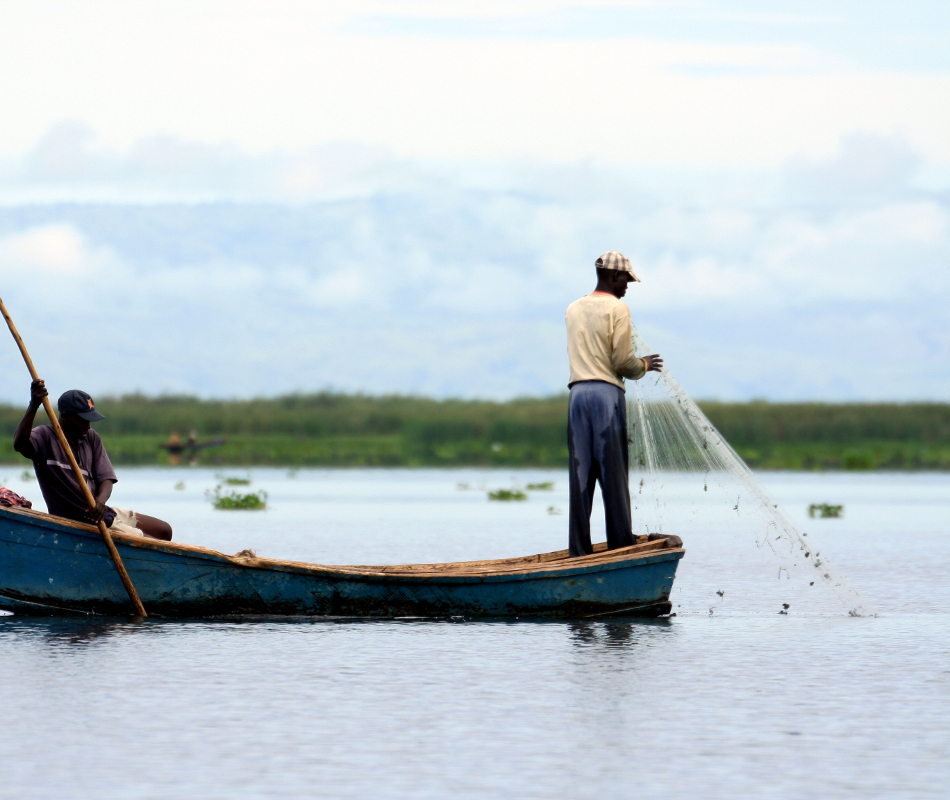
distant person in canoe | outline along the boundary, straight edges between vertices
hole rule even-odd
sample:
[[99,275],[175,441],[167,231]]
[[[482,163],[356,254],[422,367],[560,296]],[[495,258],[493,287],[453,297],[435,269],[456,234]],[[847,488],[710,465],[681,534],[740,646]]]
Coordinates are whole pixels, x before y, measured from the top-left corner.
[[633,545],[626,418],[625,378],[639,380],[649,371],[660,371],[664,362],[659,355],[637,356],[633,349],[630,310],[622,300],[630,283],[639,281],[628,258],[616,251],[609,251],[595,261],[597,284],[594,291],[571,304],[566,311],[567,341],[570,366],[568,435],[569,455],[569,552],[572,557],[592,554],[590,516],[595,485],[599,479],[605,510],[608,549]]
[[33,428],[34,416],[48,394],[43,380],[31,383],[31,398],[28,408],[15,433],[14,449],[33,462],[35,473],[50,514],[95,524],[102,520],[114,532],[147,536],[168,541],[172,540],[172,528],[167,522],[150,516],[106,505],[117,478],[110,460],[97,432],[91,429],[90,423],[106,417],[97,411],[91,396],[80,390],[68,390],[58,400],[60,424],[96,502],[95,510],[89,509],[66,455],[49,424]]
[[223,438],[217,438],[209,441],[199,442],[196,431],[192,431],[187,441],[182,444],[180,436],[177,432],[173,432],[166,443],[160,444],[159,447],[167,451],[169,455],[169,460],[171,464],[176,466],[180,464],[182,455],[187,452],[189,454],[188,461],[190,466],[196,466],[198,455],[201,450],[221,446],[227,441]]

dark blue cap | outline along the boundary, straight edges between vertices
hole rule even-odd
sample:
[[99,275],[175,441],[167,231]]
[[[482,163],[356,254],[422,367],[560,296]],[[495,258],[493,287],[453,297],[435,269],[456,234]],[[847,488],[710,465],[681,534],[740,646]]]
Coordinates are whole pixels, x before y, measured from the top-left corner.
[[69,390],[61,395],[58,401],[58,409],[60,414],[67,413],[72,413],[85,420],[92,422],[104,419],[104,415],[95,410],[94,402],[89,394],[80,390]]

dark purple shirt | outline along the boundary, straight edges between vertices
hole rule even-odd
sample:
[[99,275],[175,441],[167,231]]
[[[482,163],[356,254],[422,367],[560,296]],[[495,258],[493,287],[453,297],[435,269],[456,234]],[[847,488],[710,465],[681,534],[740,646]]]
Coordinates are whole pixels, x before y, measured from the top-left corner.
[[[37,479],[50,514],[84,522],[88,505],[73,472],[68,458],[50,425],[35,427],[31,433],[30,440],[35,452],[33,460]],[[96,431],[90,429],[85,438],[80,440],[73,451],[89,489],[95,496],[98,485],[107,479],[116,482],[117,478],[109,458]],[[115,518],[115,512],[109,508],[105,517],[106,525],[110,527]]]

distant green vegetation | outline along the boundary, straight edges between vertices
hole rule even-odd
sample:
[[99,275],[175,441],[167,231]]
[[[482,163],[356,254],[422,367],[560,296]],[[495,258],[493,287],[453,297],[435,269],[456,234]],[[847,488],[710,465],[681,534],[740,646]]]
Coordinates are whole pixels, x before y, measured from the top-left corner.
[[234,477],[225,477],[222,479],[224,484],[231,485],[238,485],[243,486],[250,485],[252,481],[250,478]]
[[522,501],[528,499],[528,495],[522,491],[517,489],[500,489],[488,492],[488,499],[495,501]]
[[838,518],[842,516],[843,512],[843,505],[833,505],[826,503],[819,504],[811,504],[808,508],[808,513],[810,518],[814,518],[816,515],[821,518]]
[[266,510],[267,493],[263,490],[255,493],[240,493],[233,491],[222,493],[220,484],[213,492],[206,491],[206,496],[218,510]]
[[[567,463],[566,428],[567,396],[519,399],[503,403],[477,400],[438,400],[400,396],[374,397],[325,393],[260,400],[238,401],[203,401],[188,397],[147,397],[97,398],[97,406],[108,418],[95,424],[116,464],[168,464],[170,456],[159,447],[176,431],[183,439],[196,430],[199,440],[224,437],[225,445],[201,451],[198,463],[236,467],[257,465],[310,466],[519,466],[562,467]],[[792,404],[707,402],[700,405],[713,423],[752,467],[771,469],[950,469],[950,404]],[[13,432],[24,408],[0,406],[0,462],[25,463],[12,449]]]
[[835,469],[856,470],[887,469],[950,470],[950,404],[928,403],[884,404],[777,404],[753,402],[740,404],[701,403],[703,410],[726,439],[751,466],[769,469]]

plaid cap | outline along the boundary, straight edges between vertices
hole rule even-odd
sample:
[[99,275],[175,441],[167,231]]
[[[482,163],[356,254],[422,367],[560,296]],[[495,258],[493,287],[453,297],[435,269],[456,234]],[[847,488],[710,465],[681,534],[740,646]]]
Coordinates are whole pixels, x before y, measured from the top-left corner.
[[625,256],[618,251],[613,250],[605,253],[596,260],[595,265],[598,269],[614,270],[627,272],[632,276],[632,280],[639,282],[640,280],[633,271],[631,261]]

